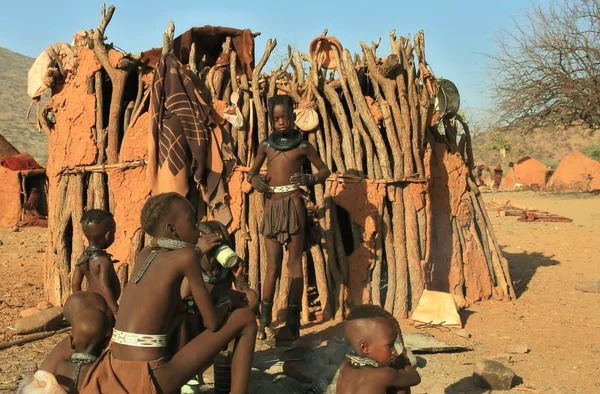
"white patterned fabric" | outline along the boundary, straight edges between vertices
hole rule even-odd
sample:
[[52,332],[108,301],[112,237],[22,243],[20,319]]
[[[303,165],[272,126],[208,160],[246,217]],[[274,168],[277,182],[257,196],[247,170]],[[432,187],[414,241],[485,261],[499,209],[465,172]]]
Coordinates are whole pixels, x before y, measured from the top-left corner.
[[112,342],[125,345],[139,347],[166,347],[166,343],[167,335],[162,335],[140,334],[125,332],[113,329]]
[[297,190],[298,188],[298,186],[294,184],[290,184],[292,185],[277,186],[273,187],[269,187],[269,190],[273,193],[283,193]]

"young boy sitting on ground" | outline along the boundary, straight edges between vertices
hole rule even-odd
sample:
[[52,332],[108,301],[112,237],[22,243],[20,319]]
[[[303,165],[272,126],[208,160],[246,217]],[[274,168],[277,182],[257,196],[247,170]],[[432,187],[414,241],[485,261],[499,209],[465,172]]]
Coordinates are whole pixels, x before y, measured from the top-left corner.
[[99,293],[104,297],[116,320],[118,309],[117,299],[118,300],[121,292],[120,283],[114,267],[115,262],[105,250],[112,245],[114,239],[116,224],[111,213],[105,210],[93,209],[84,212],[81,221],[84,234],[89,242],[88,246],[78,261],[72,277],[72,292],[75,293],[82,290],[82,284],[84,276],[87,280],[88,284],[88,291]]
[[373,305],[361,305],[351,310],[344,327],[344,334],[354,350],[354,354],[348,354],[345,361],[340,368],[336,390],[336,394],[371,394],[400,393],[409,394],[411,386],[419,385],[421,379],[418,373],[410,364],[405,354],[398,354],[395,345],[396,340],[401,336],[399,325],[392,315],[379,306]]
[[[249,287],[247,272],[243,261],[236,256],[230,256],[238,261],[229,269],[229,261],[225,262],[225,266],[219,262],[215,252],[209,252],[200,259],[203,279],[215,305],[222,296],[228,296],[232,298],[235,309],[243,307],[247,307],[255,314],[258,302],[258,294]],[[185,345],[204,330],[204,324],[194,301],[188,280],[184,278],[181,289],[183,321],[179,324],[176,333],[173,337],[175,342],[171,345],[179,349]],[[206,221],[199,224],[199,231],[205,235],[217,233],[226,245],[230,237],[226,227],[218,221]],[[198,371],[199,377],[203,371]],[[200,382],[200,379],[193,379]],[[231,288],[235,285],[235,290]]]
[[[63,309],[64,318],[73,326],[76,320],[76,316],[87,309],[96,309],[101,311],[106,314],[109,326],[107,332],[104,346],[108,345],[108,340],[110,337],[112,329],[112,314],[105,300],[100,294],[87,291],[81,291],[71,295],[67,300]],[[46,371],[52,373],[56,370],[57,365],[62,361],[68,359],[73,355],[74,351],[71,346],[70,337],[65,337],[54,347],[40,366],[40,370]]]
[[[280,273],[283,256],[283,247],[286,246],[289,254],[288,263],[291,280],[286,325],[278,334],[278,339],[282,342],[292,342],[299,337],[301,306],[303,288],[302,259],[306,221],[306,209],[299,186],[309,186],[325,182],[330,172],[312,145],[304,140],[302,133],[293,127],[295,118],[292,97],[284,95],[275,95],[269,101],[269,116],[273,130],[265,140],[259,144],[254,162],[248,173],[248,180],[258,192],[265,193],[266,197],[263,222],[260,232],[264,235],[267,255],[267,270],[264,282],[260,307],[260,324],[257,339],[266,339],[265,329],[272,322],[272,312],[276,281]],[[307,159],[318,170],[317,174],[306,174],[301,171]],[[267,160],[267,176],[260,175],[259,172],[265,160]]]
[[82,386],[85,377],[92,364],[95,362],[102,352],[106,343],[106,335],[109,330],[108,319],[104,311],[93,308],[88,308],[78,314],[72,324],[72,330],[71,334],[68,338],[71,348],[74,352],[69,358],[60,362],[54,370],[54,374],[59,384],[70,394],[78,394]]
[[[85,394],[104,393],[173,393],[195,375],[197,371],[208,366],[221,349],[234,339],[238,337],[233,356],[231,394],[247,393],[255,342],[256,324],[252,313],[248,308],[233,309],[233,301],[224,295],[215,307],[203,281],[199,257],[221,243],[220,237],[214,233],[200,237],[195,213],[190,203],[178,193],[166,193],[154,196],[147,201],[142,211],[142,228],[159,246],[146,246],[137,257],[132,279],[124,290],[119,309],[119,317],[114,328],[111,346],[90,369],[81,392]],[[194,300],[202,317],[206,330],[182,348],[169,360],[166,350],[166,337],[181,301],[180,292],[183,277],[188,279]]]

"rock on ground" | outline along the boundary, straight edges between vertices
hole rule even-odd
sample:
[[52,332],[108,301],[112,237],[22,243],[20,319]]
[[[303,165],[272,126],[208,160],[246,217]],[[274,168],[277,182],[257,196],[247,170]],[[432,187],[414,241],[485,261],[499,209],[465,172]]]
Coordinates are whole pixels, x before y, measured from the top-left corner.
[[511,344],[507,345],[507,351],[508,353],[517,354],[525,354],[529,352],[529,349],[527,345],[519,344]]
[[511,388],[515,373],[509,368],[495,361],[482,359],[475,364],[475,368],[473,376],[475,386],[485,388],[490,388],[494,390],[508,390]]
[[594,279],[596,280],[583,281],[577,282],[575,286],[576,289],[583,292],[594,293],[600,293],[600,279]]
[[41,311],[40,310],[40,309],[33,307],[32,308],[28,308],[21,311],[20,311],[19,315],[21,318],[25,318],[33,315]]
[[16,334],[22,335],[27,334],[45,331],[51,331],[57,329],[63,317],[62,308],[60,307],[54,307],[49,309],[43,310],[33,315],[21,319],[16,322],[15,328]]
[[42,310],[49,309],[53,307],[54,306],[50,303],[46,301],[41,301],[43,302],[38,303],[36,307],[38,308],[36,309]]

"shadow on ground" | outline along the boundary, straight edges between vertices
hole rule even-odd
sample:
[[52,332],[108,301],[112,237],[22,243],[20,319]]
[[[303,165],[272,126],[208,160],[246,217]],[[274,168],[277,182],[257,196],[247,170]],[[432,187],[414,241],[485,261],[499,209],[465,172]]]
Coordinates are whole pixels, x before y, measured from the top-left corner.
[[[492,393],[492,390],[485,388],[475,387],[473,383],[473,376],[467,376],[447,387],[444,391],[445,394],[477,394]],[[512,383],[514,387],[523,383],[523,379],[519,376],[515,376]]]
[[546,267],[558,265],[561,263],[552,256],[548,257],[539,252],[510,253],[503,251],[503,255],[508,261],[510,274],[513,282],[514,288],[517,298],[520,298],[523,293],[528,290],[528,285],[540,267]]

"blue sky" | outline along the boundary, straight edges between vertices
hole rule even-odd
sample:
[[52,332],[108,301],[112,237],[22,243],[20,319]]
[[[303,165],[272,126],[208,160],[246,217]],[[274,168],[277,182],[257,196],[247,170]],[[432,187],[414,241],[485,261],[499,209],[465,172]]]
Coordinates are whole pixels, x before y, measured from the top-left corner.
[[[169,1],[115,0],[116,12],[106,32],[108,41],[127,51],[135,53],[162,45],[162,34],[170,20],[175,21],[176,35],[193,26],[216,25],[250,29],[262,33],[256,40],[257,61],[262,56],[267,38],[277,38],[279,44],[274,58],[281,58],[285,53],[287,43],[307,53],[309,42],[326,28],[352,52],[360,51],[359,39],[369,43],[383,37],[378,54],[383,55],[389,53],[389,32],[395,28],[398,35],[414,34],[422,28],[425,32],[427,59],[437,76],[448,78],[455,82],[461,93],[463,108],[467,107],[470,115],[479,119],[490,107],[486,84],[487,77],[485,53],[494,53],[496,46],[494,38],[499,29],[510,26],[513,18],[519,19],[532,4],[526,0],[470,0],[456,1],[440,0],[418,1],[387,0],[369,1],[339,0],[284,2],[267,1],[257,2],[232,0],[217,2],[174,0]],[[46,46],[59,41],[70,42],[75,31],[96,27],[99,22],[101,2],[93,0],[67,1],[30,0],[4,2],[0,20],[0,46],[35,58]],[[544,3],[548,0],[535,0]]]

